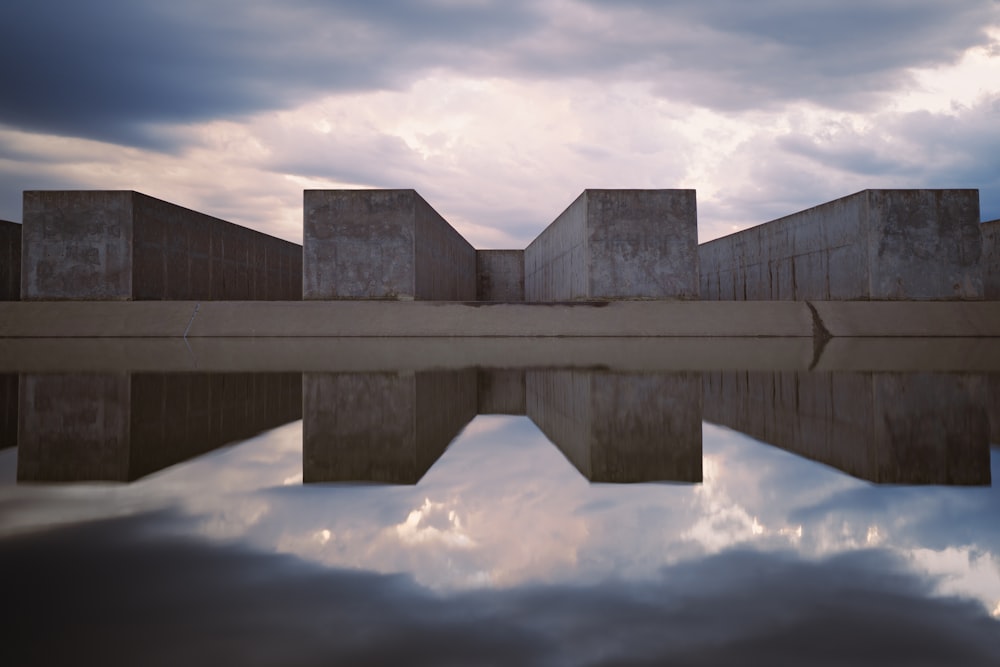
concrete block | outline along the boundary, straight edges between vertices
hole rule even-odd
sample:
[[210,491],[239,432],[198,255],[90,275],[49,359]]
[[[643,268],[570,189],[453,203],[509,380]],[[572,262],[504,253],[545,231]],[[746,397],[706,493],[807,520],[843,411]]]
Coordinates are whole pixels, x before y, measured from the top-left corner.
[[586,478],[593,482],[625,483],[659,481],[700,482],[702,478],[701,375],[697,373],[618,373],[584,370],[528,370],[525,375],[527,415]]
[[301,300],[301,246],[132,191],[28,191],[24,192],[23,259],[21,270],[22,299],[30,300]]
[[982,252],[981,259],[983,278],[984,298],[988,300],[1000,300],[1000,219],[981,223],[980,228],[982,235]]
[[303,483],[357,481],[403,484],[416,484],[477,412],[476,370],[411,373],[303,373]]
[[260,432],[302,417],[301,377],[299,373],[122,373],[22,374],[20,380],[18,482],[89,481],[131,481]]
[[0,220],[0,301],[15,301],[20,299],[21,267],[21,251],[22,225],[12,222]]
[[524,250],[477,250],[477,287],[476,300],[481,301],[510,302],[524,302]]
[[977,190],[867,190],[700,245],[699,249],[701,298],[712,300],[958,300],[983,298],[983,282],[980,265],[979,197]]
[[525,249],[525,301],[615,300],[620,299],[698,299],[697,204],[694,190],[589,190],[585,191]]
[[476,250],[413,190],[306,190],[304,194],[304,256],[303,297],[310,300],[337,299],[369,299],[474,301],[476,297]]
[[987,383],[984,375],[935,373],[843,372],[741,372],[726,371],[704,373],[704,419],[744,433],[756,439],[835,468],[853,476],[876,483],[907,484],[990,485],[989,422],[987,412]]

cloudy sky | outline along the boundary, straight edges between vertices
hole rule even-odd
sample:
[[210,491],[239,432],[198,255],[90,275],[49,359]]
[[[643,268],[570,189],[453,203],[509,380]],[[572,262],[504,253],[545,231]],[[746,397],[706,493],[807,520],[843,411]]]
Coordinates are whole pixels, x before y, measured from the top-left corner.
[[672,0],[282,0],[89,0],[7,0],[0,7],[0,187],[0,218],[20,221],[23,189],[133,189],[289,239],[301,241],[303,188],[415,188],[478,248],[524,247],[585,188],[695,188],[698,196],[700,237],[703,241],[869,187],[978,188],[983,220],[1000,218],[1000,3],[995,0]]

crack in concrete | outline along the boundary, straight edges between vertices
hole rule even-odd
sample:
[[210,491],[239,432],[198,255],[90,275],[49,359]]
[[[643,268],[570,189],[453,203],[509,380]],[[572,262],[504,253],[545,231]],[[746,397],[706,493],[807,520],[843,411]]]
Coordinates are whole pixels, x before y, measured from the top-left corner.
[[184,340],[186,341],[189,332],[194,320],[198,313],[200,308],[200,301],[195,306],[190,319],[184,332],[183,335]]

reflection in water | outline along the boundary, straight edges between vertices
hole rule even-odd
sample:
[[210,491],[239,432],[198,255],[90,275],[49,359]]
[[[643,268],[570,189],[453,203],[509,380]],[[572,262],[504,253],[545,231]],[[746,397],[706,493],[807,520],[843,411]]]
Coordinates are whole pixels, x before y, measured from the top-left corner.
[[299,373],[120,373],[88,374],[23,374],[20,378],[20,416],[17,478],[23,482],[83,481],[131,481],[222,446],[301,417],[301,382]]
[[985,376],[918,373],[753,372],[712,372],[704,374],[705,419],[742,432],[754,438],[875,483],[990,485],[989,421],[986,409],[987,385]]
[[0,374],[0,449],[17,446],[18,399],[18,375],[9,373]]

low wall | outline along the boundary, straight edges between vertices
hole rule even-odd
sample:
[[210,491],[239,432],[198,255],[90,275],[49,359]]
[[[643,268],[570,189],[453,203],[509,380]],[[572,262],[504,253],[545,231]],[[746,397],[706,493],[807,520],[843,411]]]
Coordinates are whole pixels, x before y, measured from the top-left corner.
[[980,299],[984,296],[980,263],[979,196],[977,190],[867,190],[703,244],[699,247],[701,299],[720,300],[926,300]]
[[525,301],[553,301],[623,299],[698,299],[698,264],[696,200],[694,190],[591,190],[585,191],[524,250]]
[[984,298],[988,300],[1000,300],[1000,219],[991,221],[983,222],[980,226],[983,241],[981,258],[983,277]]
[[413,190],[305,190],[304,197],[303,297],[308,300],[343,299],[372,299],[473,301],[476,297],[476,250]]
[[301,246],[132,191],[25,191],[24,200],[22,298],[28,300],[301,300]]
[[12,222],[0,220],[0,301],[20,300],[21,268],[21,251],[22,225]]
[[476,300],[498,302],[524,302],[524,250],[477,250],[477,275]]

